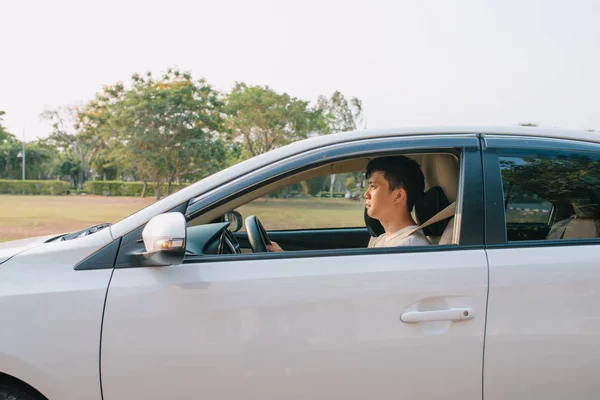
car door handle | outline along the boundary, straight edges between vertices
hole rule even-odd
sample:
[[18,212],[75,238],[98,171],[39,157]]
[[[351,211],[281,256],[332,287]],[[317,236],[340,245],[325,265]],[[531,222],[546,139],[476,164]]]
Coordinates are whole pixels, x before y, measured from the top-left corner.
[[407,323],[431,322],[438,321],[447,321],[458,322],[473,319],[474,314],[471,308],[453,308],[446,310],[418,311],[414,311],[403,313],[400,318],[402,322]]

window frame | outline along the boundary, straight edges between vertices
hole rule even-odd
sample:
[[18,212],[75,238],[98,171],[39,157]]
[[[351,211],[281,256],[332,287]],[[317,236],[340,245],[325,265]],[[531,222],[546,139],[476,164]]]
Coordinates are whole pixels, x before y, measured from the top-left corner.
[[417,153],[455,150],[459,152],[459,185],[457,189],[457,210],[455,214],[455,231],[459,236],[457,244],[416,247],[401,247],[370,249],[345,249],[292,251],[280,253],[254,253],[230,255],[204,255],[196,257],[186,257],[183,264],[250,259],[308,258],[317,257],[359,255],[378,253],[400,253],[460,250],[480,248],[484,247],[483,196],[483,178],[479,138],[474,134],[466,134],[445,135],[409,136],[365,139],[333,145],[303,153],[240,177],[225,185],[191,201],[185,214],[189,220],[226,203],[235,197],[249,193],[258,187],[317,166],[355,157],[380,156],[402,153]]
[[584,152],[600,154],[600,144],[596,143],[576,140],[505,135],[482,135],[482,154],[484,177],[486,214],[485,241],[485,247],[490,248],[554,247],[570,246],[595,245],[600,244],[600,238],[580,239],[561,239],[516,241],[508,242],[506,232],[506,213],[504,207],[504,189],[501,175],[499,150],[512,149],[539,151]]

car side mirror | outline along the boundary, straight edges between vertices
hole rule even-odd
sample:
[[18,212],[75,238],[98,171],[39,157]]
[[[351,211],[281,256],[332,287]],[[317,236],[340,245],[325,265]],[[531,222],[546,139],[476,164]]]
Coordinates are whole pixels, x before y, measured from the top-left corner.
[[236,232],[240,230],[241,229],[243,224],[243,220],[241,215],[239,212],[235,211],[229,211],[231,212],[226,212],[224,215],[224,222],[229,222],[230,224],[228,229],[232,232]]
[[182,263],[185,256],[186,242],[187,237],[185,216],[178,212],[171,212],[158,215],[152,218],[146,225],[142,233],[144,244],[146,251],[143,255],[145,259],[143,264],[149,266],[160,266],[177,265]]

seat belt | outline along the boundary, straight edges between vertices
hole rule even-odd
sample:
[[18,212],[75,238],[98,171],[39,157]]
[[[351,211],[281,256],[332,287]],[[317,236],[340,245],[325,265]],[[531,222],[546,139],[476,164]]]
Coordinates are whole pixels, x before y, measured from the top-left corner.
[[441,221],[454,215],[456,210],[456,202],[452,202],[452,203],[442,210],[433,216],[428,220],[419,226],[407,232],[400,237],[400,239],[403,239],[426,227],[435,223]]

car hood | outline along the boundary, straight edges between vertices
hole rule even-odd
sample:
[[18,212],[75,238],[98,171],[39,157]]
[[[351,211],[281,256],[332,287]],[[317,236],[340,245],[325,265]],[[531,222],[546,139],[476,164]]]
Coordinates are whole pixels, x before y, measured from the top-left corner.
[[59,236],[55,234],[53,235],[49,235],[23,239],[0,243],[0,264],[8,260],[14,256],[20,253],[38,245],[44,243],[53,238]]

